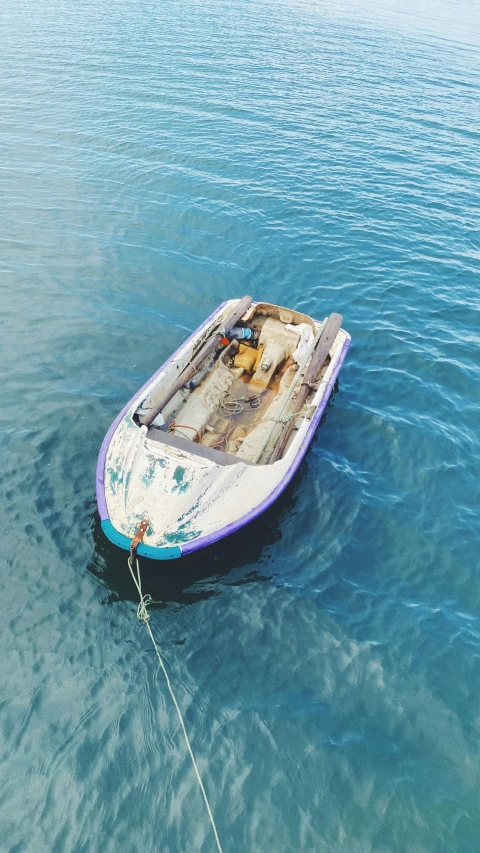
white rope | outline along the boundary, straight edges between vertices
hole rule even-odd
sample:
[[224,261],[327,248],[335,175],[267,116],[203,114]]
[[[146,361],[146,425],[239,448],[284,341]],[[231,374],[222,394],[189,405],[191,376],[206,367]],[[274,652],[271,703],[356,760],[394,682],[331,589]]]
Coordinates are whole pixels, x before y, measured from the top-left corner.
[[257,394],[250,396],[235,398],[231,397],[230,392],[225,392],[220,400],[219,407],[222,413],[228,416],[234,416],[250,409],[254,410],[261,407],[260,395]]
[[143,595],[142,591],[139,562],[137,557],[135,556],[136,577],[133,569],[132,560],[132,554],[129,555],[128,564],[131,574],[140,597],[137,613],[137,619],[145,624],[148,631],[167,684],[168,689],[177,713],[183,733],[186,744],[193,766],[205,803],[216,842],[218,853],[223,853],[211,808],[207,796],[197,765],[190,743],[181,711],[173,690],[168,673],[166,669],[158,646],[153,635],[150,625],[150,616],[147,609],[148,605],[152,602],[151,596],[147,594]]

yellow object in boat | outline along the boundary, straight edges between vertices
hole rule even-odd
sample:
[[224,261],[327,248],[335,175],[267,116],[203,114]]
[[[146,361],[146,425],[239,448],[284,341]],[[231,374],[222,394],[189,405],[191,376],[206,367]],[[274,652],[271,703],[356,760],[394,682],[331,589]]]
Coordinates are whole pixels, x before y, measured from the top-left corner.
[[258,351],[249,346],[241,343],[239,347],[239,351],[234,360],[234,367],[238,367],[243,369],[250,373],[254,371],[255,364],[257,359]]

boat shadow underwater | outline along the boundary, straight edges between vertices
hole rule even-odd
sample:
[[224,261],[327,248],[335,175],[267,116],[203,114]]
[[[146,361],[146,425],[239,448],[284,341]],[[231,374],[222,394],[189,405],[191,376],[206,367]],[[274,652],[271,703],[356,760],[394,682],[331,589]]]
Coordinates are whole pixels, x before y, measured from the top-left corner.
[[[227,584],[232,585],[270,581],[275,574],[270,567],[272,559],[269,549],[283,539],[282,529],[287,520],[295,515],[295,509],[302,487],[302,481],[308,479],[308,470],[305,462],[277,501],[260,516],[241,529],[197,552],[184,556],[181,561],[175,560],[161,562],[141,556],[140,561],[143,591],[153,597],[152,609],[165,607],[169,605],[184,605],[207,599],[219,594],[219,585],[228,578]],[[87,570],[100,581],[106,593],[102,603],[111,604],[121,601],[137,601],[138,596],[127,565],[127,556],[104,536],[97,511],[90,516],[95,552],[94,556],[87,566]]]

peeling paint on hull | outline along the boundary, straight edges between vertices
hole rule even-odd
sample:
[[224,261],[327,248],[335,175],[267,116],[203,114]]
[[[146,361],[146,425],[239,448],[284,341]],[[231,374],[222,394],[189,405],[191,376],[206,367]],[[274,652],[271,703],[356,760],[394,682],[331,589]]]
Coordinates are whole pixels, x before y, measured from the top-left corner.
[[103,529],[107,537],[118,546],[127,550],[141,520],[148,517],[150,524],[142,544],[138,548],[139,555],[160,560],[174,559],[213,543],[247,524],[267,509],[283,491],[295,473],[309,446],[327,403],[350,343],[350,337],[342,329],[331,351],[331,361],[311,404],[312,419],[304,418],[283,458],[271,465],[249,465],[240,460],[235,464],[223,466],[187,451],[155,442],[148,438],[146,427],[140,427],[133,421],[133,413],[163,375],[167,383],[171,374],[190,358],[194,344],[210,327],[214,327],[234,305],[234,301],[222,304],[157,372],[124,408],[112,425],[103,442],[97,465],[97,501]]

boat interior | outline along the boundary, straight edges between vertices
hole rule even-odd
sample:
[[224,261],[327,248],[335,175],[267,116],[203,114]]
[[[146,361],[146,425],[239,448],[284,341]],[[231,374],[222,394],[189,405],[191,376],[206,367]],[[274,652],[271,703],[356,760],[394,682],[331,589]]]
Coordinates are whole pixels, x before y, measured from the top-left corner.
[[[169,374],[168,368],[135,412],[135,422],[148,425],[148,438],[213,460],[222,465],[234,464],[241,460],[248,464],[269,464],[289,421],[294,418],[297,426],[307,414],[309,402],[316,391],[311,389],[305,405],[297,412],[295,401],[305,372],[324,326],[303,313],[267,303],[254,303],[229,332],[216,327],[206,337],[200,335],[185,366],[181,365],[178,372]],[[320,380],[330,361],[328,356],[316,380]]]

